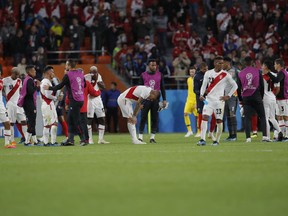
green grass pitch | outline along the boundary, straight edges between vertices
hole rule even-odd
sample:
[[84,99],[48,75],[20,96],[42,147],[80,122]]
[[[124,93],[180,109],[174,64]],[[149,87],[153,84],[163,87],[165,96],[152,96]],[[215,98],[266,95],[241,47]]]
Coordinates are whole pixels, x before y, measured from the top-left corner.
[[[83,147],[78,146],[70,147],[25,147],[18,145],[16,149],[4,149],[2,140],[0,151],[0,216],[48,216],[52,215],[71,216],[84,216],[88,215],[107,216],[210,216],[251,216],[288,216],[288,142],[276,143],[262,143],[260,137],[253,139],[251,143],[245,143],[244,134],[239,132],[238,142],[227,142],[221,141],[220,146],[211,146],[211,141],[208,140],[207,146],[196,146],[197,139],[193,137],[184,138],[184,134],[156,134],[157,144],[132,145],[128,134],[106,134],[104,138],[112,143],[107,145],[91,145]],[[228,134],[223,134],[222,139],[226,138]],[[143,138],[148,141],[148,134]],[[94,141],[98,140],[95,134]]]

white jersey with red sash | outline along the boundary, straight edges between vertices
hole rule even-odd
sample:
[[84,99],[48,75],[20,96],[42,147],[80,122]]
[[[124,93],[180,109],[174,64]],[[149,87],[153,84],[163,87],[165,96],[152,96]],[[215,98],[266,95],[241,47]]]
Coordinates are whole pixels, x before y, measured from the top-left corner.
[[236,90],[237,89],[237,85],[230,74],[225,71],[215,72],[215,70],[213,69],[207,71],[204,76],[203,83],[201,87],[200,94],[202,95],[206,95],[206,97],[207,101],[211,101],[215,102],[220,101],[220,97],[224,95],[224,91],[229,89],[229,91],[225,94],[231,97]]
[[14,80],[10,76],[3,79],[3,84],[4,90],[6,94],[6,101],[15,104],[17,104],[19,98],[20,92],[21,86],[22,88],[22,83],[21,79],[18,78]]

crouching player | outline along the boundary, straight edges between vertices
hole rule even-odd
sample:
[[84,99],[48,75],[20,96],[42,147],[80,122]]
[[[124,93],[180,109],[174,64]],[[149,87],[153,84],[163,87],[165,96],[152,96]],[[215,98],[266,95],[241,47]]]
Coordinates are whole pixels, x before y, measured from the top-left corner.
[[[137,115],[140,110],[143,106],[142,104],[141,104],[144,99],[150,100],[154,100],[160,97],[160,92],[155,90],[153,90],[149,87],[145,86],[134,86],[130,88],[129,88],[121,94],[120,95],[117,100],[119,106],[121,110],[122,114],[123,117],[128,119],[127,121],[127,125],[130,135],[131,135],[133,144],[147,144],[137,139],[136,129]],[[134,110],[133,110],[132,106],[133,102],[137,102],[136,103]]]

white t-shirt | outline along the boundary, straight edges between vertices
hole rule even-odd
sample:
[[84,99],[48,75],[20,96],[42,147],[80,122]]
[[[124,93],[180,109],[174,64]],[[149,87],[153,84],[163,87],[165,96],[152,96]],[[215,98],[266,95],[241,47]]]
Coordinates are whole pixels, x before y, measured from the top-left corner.
[[15,86],[17,83],[17,87],[19,84],[19,86],[9,100],[10,103],[17,104],[20,94],[20,90],[22,86],[22,82],[20,78],[18,78],[14,80],[10,76],[3,79],[3,87],[5,91],[6,95],[6,97]]
[[221,78],[219,82],[218,81],[215,85],[208,94],[207,93],[206,99],[210,101],[219,101],[220,97],[225,95],[224,94],[225,89],[227,91],[226,95],[230,96],[230,98],[237,89],[237,85],[230,74],[223,70],[217,73],[214,69],[210,69],[212,70],[209,70],[205,73],[203,81],[200,92],[200,95],[204,95],[206,90],[211,84],[214,85],[212,82],[217,76],[222,76],[222,80]]
[[[270,88],[266,80],[264,78],[264,94],[263,101],[267,102],[270,101],[276,102],[276,97],[274,93],[273,92],[273,88],[272,90],[270,85]],[[274,83],[273,86],[276,87],[280,87],[280,83]],[[270,72],[272,75],[276,77],[277,75],[276,73]]]
[[123,92],[120,96],[123,97],[128,100],[133,101],[137,101],[140,97],[144,99],[147,99],[149,96],[152,89],[151,87],[143,86],[134,86],[130,88],[129,88]]
[[220,23],[219,29],[222,31],[226,31],[230,20],[231,20],[231,16],[226,12],[227,13],[219,13],[216,17],[217,22],[221,22]]
[[[53,95],[53,90],[46,90],[45,91],[44,86],[49,85],[47,86],[52,86],[52,84],[50,80],[46,78],[44,78],[41,82],[40,89],[42,101],[42,105],[45,101],[47,105],[48,104],[47,101],[48,98],[49,101],[49,99],[52,100],[53,103],[53,100],[56,100],[56,96]],[[43,95],[47,98],[47,99],[45,99],[44,99],[42,95]]]

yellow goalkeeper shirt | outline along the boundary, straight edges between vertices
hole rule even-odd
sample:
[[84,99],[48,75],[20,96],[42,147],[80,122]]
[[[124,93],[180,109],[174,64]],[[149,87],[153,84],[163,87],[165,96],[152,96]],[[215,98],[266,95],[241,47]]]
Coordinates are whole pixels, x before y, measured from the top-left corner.
[[187,102],[194,103],[192,102],[196,102],[196,94],[194,92],[194,86],[193,79],[194,78],[190,77],[187,79],[188,93],[187,98]]

